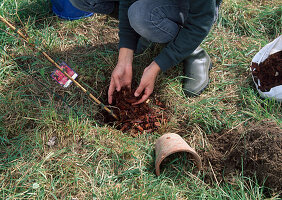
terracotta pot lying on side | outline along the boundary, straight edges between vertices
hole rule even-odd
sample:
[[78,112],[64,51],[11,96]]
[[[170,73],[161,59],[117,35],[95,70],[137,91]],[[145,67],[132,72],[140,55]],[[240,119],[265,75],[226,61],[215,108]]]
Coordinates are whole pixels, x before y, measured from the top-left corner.
[[186,143],[182,137],[177,134],[173,133],[167,133],[158,138],[155,145],[156,161],[155,160],[156,175],[159,176],[160,174],[160,166],[162,162],[164,159],[172,154],[180,152],[186,152],[192,155],[194,161],[196,165],[199,170],[202,168],[201,158],[200,157],[193,148],[192,148]]

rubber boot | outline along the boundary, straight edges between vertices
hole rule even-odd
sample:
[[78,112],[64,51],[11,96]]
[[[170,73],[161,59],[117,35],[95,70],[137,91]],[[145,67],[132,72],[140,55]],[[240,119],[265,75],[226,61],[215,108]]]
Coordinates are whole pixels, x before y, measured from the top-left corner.
[[202,93],[204,89],[208,86],[209,82],[209,71],[212,67],[211,60],[209,56],[203,48],[199,47],[194,51],[194,52],[183,61],[184,73],[185,77],[183,81],[183,90],[185,94],[186,95],[190,97],[193,96],[197,96]]

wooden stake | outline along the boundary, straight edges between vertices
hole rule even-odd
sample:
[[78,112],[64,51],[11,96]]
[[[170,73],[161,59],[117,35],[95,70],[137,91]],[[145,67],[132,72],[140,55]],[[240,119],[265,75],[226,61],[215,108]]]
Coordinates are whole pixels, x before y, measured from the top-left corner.
[[[100,101],[96,98],[89,92],[80,84],[75,80],[60,67],[46,52],[40,51],[45,58],[57,68],[66,76],[78,87],[85,93],[89,95],[89,97],[95,101],[98,104],[104,108],[102,109],[104,109],[116,119],[119,120],[117,116],[114,114],[112,110],[111,110],[107,107]],[[20,36],[32,47],[36,49],[36,48],[35,44],[31,43],[30,44],[29,38],[28,36],[23,34],[20,30],[15,27],[10,23],[3,17],[0,14],[0,20],[4,23],[15,32]]]

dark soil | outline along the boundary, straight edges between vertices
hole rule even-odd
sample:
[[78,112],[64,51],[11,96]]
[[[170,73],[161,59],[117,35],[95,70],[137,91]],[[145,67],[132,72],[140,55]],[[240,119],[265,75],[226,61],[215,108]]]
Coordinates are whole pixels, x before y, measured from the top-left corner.
[[158,130],[159,127],[167,122],[168,116],[165,111],[165,107],[163,103],[156,99],[151,100],[150,104],[145,102],[137,105],[131,105],[136,102],[140,99],[142,95],[141,94],[139,98],[134,96],[134,90],[130,91],[123,88],[120,92],[115,92],[113,96],[114,101],[113,105],[114,107],[113,112],[119,117],[119,121],[117,123],[119,129],[124,132],[130,132],[131,136],[136,136],[141,133],[147,132],[152,132]]
[[[282,85],[282,51],[277,52],[271,55],[263,62],[259,64],[255,63],[252,63],[251,68],[252,73],[254,78],[254,80],[258,86],[258,87],[262,92],[266,92],[270,91],[270,89],[276,86]],[[258,81],[259,79],[260,83],[259,85]]]
[[208,173],[206,177],[208,182],[212,181],[216,177],[218,182],[224,181],[232,181],[232,176],[239,173],[244,176],[251,177],[256,176],[258,183],[272,189],[274,191],[282,191],[282,149],[282,136],[281,138],[282,130],[273,122],[264,122],[260,124],[252,125],[243,135],[237,131],[226,132],[219,134],[213,134],[208,136],[208,142],[212,145],[212,149],[200,152],[203,158],[204,171]]

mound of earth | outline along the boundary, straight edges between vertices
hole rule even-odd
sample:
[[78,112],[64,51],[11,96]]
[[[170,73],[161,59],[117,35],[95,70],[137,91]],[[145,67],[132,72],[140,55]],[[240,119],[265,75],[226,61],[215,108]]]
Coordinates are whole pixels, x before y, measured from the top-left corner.
[[153,99],[150,104],[146,102],[136,105],[131,105],[136,102],[140,99],[142,95],[141,94],[139,98],[134,96],[134,90],[130,91],[124,88],[119,92],[115,92],[113,96],[114,101],[113,106],[113,112],[119,117],[119,121],[117,123],[119,129],[124,132],[129,132],[132,136],[136,136],[141,133],[148,132],[156,131],[163,124],[167,123],[168,116],[165,111],[165,107],[163,103],[156,99]]
[[273,122],[262,122],[264,123],[253,125],[243,134],[236,131],[229,131],[218,134],[213,134],[208,136],[208,141],[212,147],[208,150],[200,152],[203,158],[204,170],[208,172],[207,181],[209,182],[213,179],[217,179],[218,183],[223,180],[232,182],[232,176],[239,173],[244,175],[242,176],[252,177],[256,176],[258,183],[272,189],[274,191],[282,191],[282,149],[282,144],[281,129]]

